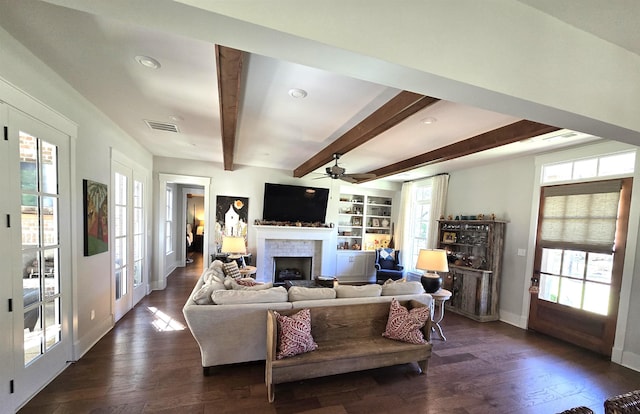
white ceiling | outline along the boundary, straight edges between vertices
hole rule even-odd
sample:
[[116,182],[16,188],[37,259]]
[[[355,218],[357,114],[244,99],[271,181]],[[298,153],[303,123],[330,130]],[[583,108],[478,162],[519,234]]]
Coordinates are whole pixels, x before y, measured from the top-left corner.
[[[116,19],[87,13],[34,0],[0,0],[0,25],[154,155],[215,162],[222,164],[222,148],[214,44],[191,37],[176,35],[173,31],[152,29]],[[396,89],[326,71],[251,53],[245,64],[234,164],[292,170],[327,146],[400,91]],[[346,154],[340,161],[349,173],[367,172],[520,120],[514,117],[451,102],[441,101],[410,117],[406,121]],[[543,12],[637,53],[640,48],[638,25],[629,30],[631,20],[640,16],[639,3],[632,0],[621,2],[618,7],[607,4],[604,22],[613,24],[594,25],[602,15],[586,15],[599,9],[599,0],[588,0],[592,7],[581,7],[584,1],[520,0]],[[589,134],[577,134],[570,138],[532,139],[456,160],[426,167],[387,178],[397,182],[489,162],[502,158],[545,151],[597,139]],[[176,124],[179,133],[153,131],[145,124],[145,120]],[[160,62],[161,68],[154,70],[142,66],[133,59],[138,55],[151,56]],[[300,88],[309,92],[305,99],[293,99],[287,92],[292,88]],[[428,116],[438,121],[428,125],[421,121]],[[126,8],[126,2],[115,2],[114,7]]]

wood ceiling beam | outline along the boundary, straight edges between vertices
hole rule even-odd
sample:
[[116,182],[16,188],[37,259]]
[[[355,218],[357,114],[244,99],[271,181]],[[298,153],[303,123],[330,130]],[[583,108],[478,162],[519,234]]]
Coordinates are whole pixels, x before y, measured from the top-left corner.
[[223,46],[217,45],[215,47],[219,100],[221,131],[224,170],[230,171],[233,170],[233,164],[240,99],[243,61],[243,52],[241,51]]
[[522,120],[494,130],[430,151],[416,156],[369,172],[375,174],[375,178],[358,180],[359,183],[375,180],[425,166],[472,154],[548,133],[560,130],[560,128],[526,120]]
[[366,142],[403,121],[410,116],[423,109],[439,101],[439,99],[406,91],[402,91],[336,140],[295,169],[293,173],[294,177],[302,177],[333,160],[333,153],[344,154]]

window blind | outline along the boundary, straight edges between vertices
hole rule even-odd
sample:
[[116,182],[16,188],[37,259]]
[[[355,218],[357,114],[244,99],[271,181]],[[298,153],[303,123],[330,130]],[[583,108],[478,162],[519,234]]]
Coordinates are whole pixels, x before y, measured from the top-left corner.
[[545,187],[542,188],[543,206],[540,234],[540,243],[542,247],[553,248],[572,248],[607,253],[612,253],[614,244],[621,185],[621,180],[604,181]]

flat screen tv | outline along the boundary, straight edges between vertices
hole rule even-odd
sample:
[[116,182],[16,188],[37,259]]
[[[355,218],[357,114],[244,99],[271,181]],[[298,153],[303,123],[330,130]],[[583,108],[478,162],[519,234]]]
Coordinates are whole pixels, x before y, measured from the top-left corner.
[[325,223],[325,220],[329,193],[329,189],[325,188],[279,184],[265,183],[264,201],[263,210],[263,220],[270,221]]

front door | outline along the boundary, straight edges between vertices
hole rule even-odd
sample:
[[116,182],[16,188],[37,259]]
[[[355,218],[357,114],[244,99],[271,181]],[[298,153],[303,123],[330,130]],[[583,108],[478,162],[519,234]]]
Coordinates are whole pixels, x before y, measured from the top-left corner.
[[541,188],[541,194],[536,247],[529,319],[529,328],[564,340],[610,357],[614,340],[626,243],[632,179],[623,179],[545,187]]

